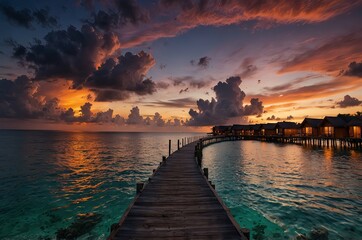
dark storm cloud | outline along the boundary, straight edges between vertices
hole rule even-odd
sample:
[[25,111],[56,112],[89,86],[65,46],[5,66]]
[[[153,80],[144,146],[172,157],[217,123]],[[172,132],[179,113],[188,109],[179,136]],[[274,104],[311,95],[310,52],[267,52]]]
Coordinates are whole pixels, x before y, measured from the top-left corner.
[[351,95],[345,95],[343,100],[338,102],[337,103],[338,106],[342,108],[357,106],[360,106],[362,102],[358,99],[350,96]]
[[112,9],[106,10],[101,10],[93,14],[93,25],[101,29],[108,31],[116,28],[122,25],[129,23],[136,25],[140,23],[148,22],[150,18],[148,11],[139,5],[137,1],[133,0],[114,0],[112,1],[108,1],[112,3]]
[[136,24],[140,22],[145,22],[149,20],[149,14],[147,10],[143,8],[134,0],[114,0],[115,4],[117,7],[121,18],[121,22],[125,23],[129,22],[133,24]]
[[14,47],[14,57],[18,58],[23,65],[35,70],[35,80],[45,80],[61,78],[73,81],[73,88],[81,88],[88,76],[92,74],[96,69],[96,65],[103,61],[104,58],[119,48],[119,44],[118,37],[113,33],[103,33],[98,31],[88,24],[82,26],[81,30],[77,30],[75,27],[71,26],[66,30],[61,30],[49,32],[44,38],[44,43],[39,41],[24,50],[24,46],[18,45]]
[[28,77],[23,75],[17,78],[13,81],[5,79],[0,80],[0,117],[7,118],[47,118],[51,119],[55,118],[59,113],[60,109],[58,105],[59,101],[56,99],[52,99],[48,101],[38,95],[38,84],[31,81]]
[[2,13],[7,19],[9,21],[18,25],[26,28],[30,28],[32,23],[33,19],[32,13],[30,9],[26,9],[18,10],[14,9],[12,6],[2,3],[0,5],[0,10]]
[[101,10],[96,13],[93,16],[94,19],[92,24],[101,29],[108,31],[118,26],[119,22],[119,16],[117,13],[109,11],[110,12],[108,12]]
[[34,11],[33,12],[33,16],[36,22],[39,24],[44,27],[56,27],[58,24],[57,19],[54,17],[49,15],[49,11],[46,9],[39,9]]
[[348,76],[353,76],[362,77],[362,62],[358,63],[354,61],[355,62],[353,62],[348,65],[348,69],[343,73]]
[[27,8],[21,9],[22,10],[17,10],[13,7],[7,4],[1,3],[0,6],[0,10],[7,20],[18,25],[23,27],[28,28],[32,27],[33,22],[35,22],[44,27],[51,27],[56,26],[58,25],[57,21],[54,17],[49,15],[49,11],[46,9],[41,9],[35,10],[33,11]]
[[249,115],[258,115],[263,113],[263,107],[262,102],[257,99],[251,99],[251,104],[243,106],[243,102],[245,97],[245,93],[241,90],[239,86],[241,83],[240,77],[230,77],[224,82],[219,82],[213,89],[216,95],[216,101],[213,97],[211,100],[212,101],[200,99],[197,101],[198,111],[190,109],[189,113],[191,117],[187,125],[203,126],[208,125],[223,124],[229,119],[235,117],[241,117]]
[[[96,101],[122,100],[128,98],[130,92],[140,95],[153,94],[156,90],[156,85],[151,79],[144,79],[147,73],[155,64],[154,58],[149,54],[142,51],[135,55],[129,52],[128,52],[123,56],[121,55],[117,60],[110,58],[103,64],[89,77],[85,85],[97,94]],[[104,90],[107,94],[102,94]],[[109,94],[109,98],[106,98]]]

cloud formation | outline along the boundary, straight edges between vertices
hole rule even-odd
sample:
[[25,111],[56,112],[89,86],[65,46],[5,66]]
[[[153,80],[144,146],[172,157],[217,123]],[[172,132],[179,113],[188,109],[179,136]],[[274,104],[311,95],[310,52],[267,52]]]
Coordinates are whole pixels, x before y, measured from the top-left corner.
[[[360,59],[360,54],[362,51],[362,46],[360,43],[362,40],[362,32],[354,32],[349,34],[348,34],[329,39],[325,42],[315,48],[306,51],[303,48],[302,52],[297,54],[290,59],[286,61],[281,63],[282,67],[279,71],[279,73],[284,73],[300,71],[309,71],[327,73],[330,75],[336,76],[340,71],[342,66],[346,66],[357,59]],[[352,66],[354,67],[358,67],[358,64]]]
[[72,108],[68,108],[67,110],[61,112],[59,116],[59,119],[68,123],[98,123],[96,124],[112,123],[118,125],[124,125],[126,121],[125,120],[125,119],[118,114],[113,117],[113,110],[109,108],[106,112],[101,111],[96,113],[93,113],[91,109],[92,108],[92,104],[88,102],[87,101],[84,105],[80,106],[80,114],[78,117],[77,114]]
[[147,73],[155,64],[154,58],[149,54],[142,51],[140,53],[134,54],[127,52],[124,56],[122,55],[116,59],[110,58],[95,71],[92,74],[86,81],[85,86],[95,92],[96,96],[95,101],[106,101],[123,100],[129,98],[131,92],[140,95],[153,94],[156,90],[156,85],[152,80],[144,78]]
[[182,77],[174,77],[170,79],[172,83],[173,86],[187,86],[190,88],[195,88],[199,89],[210,86],[211,82],[215,80],[211,78],[209,80],[197,79],[196,79],[192,76],[184,76]]
[[[146,9],[142,7],[134,0],[115,0],[111,1],[112,9],[104,10],[100,10],[96,13],[93,13],[93,21],[90,21],[92,25],[103,30],[108,31],[116,29],[125,24],[130,23],[136,25],[140,23],[144,23],[149,21],[149,13]],[[92,8],[93,2],[92,4],[86,4]]]
[[207,68],[209,66],[211,59],[210,57],[206,56],[205,57],[201,57],[198,61],[192,60],[190,61],[191,65],[195,65],[201,68]]
[[344,72],[345,75],[350,76],[362,77],[362,62],[358,63],[354,61],[355,62],[353,62],[348,65],[348,69]]
[[113,33],[105,33],[98,31],[91,26],[86,24],[79,30],[72,26],[65,30],[54,31],[50,32],[44,37],[45,43],[38,42],[34,44],[31,44],[29,48],[20,45],[14,46],[14,57],[18,58],[23,65],[35,70],[35,80],[65,79],[73,81],[73,88],[81,88],[89,76],[97,69],[95,68],[117,49],[120,47],[118,37]]
[[38,92],[39,84],[32,82],[27,76],[23,75],[18,77],[13,81],[5,79],[0,80],[0,117],[5,118],[41,118],[52,119],[61,111],[58,105],[59,101],[55,98],[47,101],[44,97],[39,95]]
[[345,95],[343,100],[338,102],[337,103],[338,106],[342,108],[357,106],[361,105],[362,101],[361,101],[358,99],[354,97],[352,97],[349,95]]
[[211,101],[207,100],[199,99],[197,102],[198,110],[190,109],[189,113],[192,118],[188,121],[188,125],[199,126],[205,126],[212,125],[221,124],[225,123],[228,119],[236,117],[241,117],[251,115],[258,115],[263,113],[263,107],[262,102],[257,99],[251,99],[251,104],[243,106],[243,102],[245,97],[245,93],[241,90],[239,86],[241,83],[240,77],[230,77],[224,82],[219,82],[213,89],[216,95],[216,99],[212,98]]
[[344,1],[336,0],[299,1],[279,0],[240,1],[238,0],[217,0],[213,1],[203,0],[188,0],[184,1],[166,0],[160,0],[160,9],[156,10],[162,14],[162,18],[153,18],[148,25],[142,28],[133,36],[128,38],[123,41],[123,46],[127,48],[135,46],[162,38],[175,36],[181,33],[199,26],[222,26],[247,22],[253,20],[259,27],[265,25],[265,22],[270,22],[267,26],[279,24],[284,24],[300,22],[305,23],[311,23],[324,21],[340,14],[344,13],[360,3],[359,0]]
[[280,119],[281,118],[274,116],[276,115],[271,115],[273,116],[267,117],[267,120],[272,121],[279,121]]
[[33,22],[35,22],[43,27],[55,27],[58,25],[57,21],[55,17],[49,15],[49,11],[46,9],[38,9],[33,11],[27,8],[21,9],[22,10],[17,10],[13,7],[9,5],[4,3],[0,3],[0,12],[5,16],[8,21],[18,25],[19,26],[27,28],[31,28],[33,24]]

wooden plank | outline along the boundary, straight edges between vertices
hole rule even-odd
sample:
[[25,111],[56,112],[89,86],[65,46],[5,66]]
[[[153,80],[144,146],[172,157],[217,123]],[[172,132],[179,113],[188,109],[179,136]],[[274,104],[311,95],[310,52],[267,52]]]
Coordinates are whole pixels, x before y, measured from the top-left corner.
[[119,223],[117,228],[113,230],[108,239],[221,239],[245,239],[240,232],[239,227],[226,208],[214,190],[203,175],[195,160],[194,154],[196,142],[187,145],[181,148],[170,156],[167,159],[157,170],[153,175],[141,193],[137,195],[123,216]]

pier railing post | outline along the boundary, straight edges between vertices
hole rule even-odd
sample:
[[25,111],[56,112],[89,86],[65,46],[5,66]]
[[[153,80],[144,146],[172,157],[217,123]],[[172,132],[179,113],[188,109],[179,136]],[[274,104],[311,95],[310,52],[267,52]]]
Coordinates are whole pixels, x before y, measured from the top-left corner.
[[203,168],[203,172],[206,178],[208,179],[208,168]]
[[169,140],[169,157],[171,154],[171,140]]
[[141,192],[144,186],[144,183],[140,182],[141,183],[137,183],[136,186],[136,192],[137,194]]
[[247,228],[241,228],[241,232],[244,236],[245,237],[249,240],[250,240],[250,230]]

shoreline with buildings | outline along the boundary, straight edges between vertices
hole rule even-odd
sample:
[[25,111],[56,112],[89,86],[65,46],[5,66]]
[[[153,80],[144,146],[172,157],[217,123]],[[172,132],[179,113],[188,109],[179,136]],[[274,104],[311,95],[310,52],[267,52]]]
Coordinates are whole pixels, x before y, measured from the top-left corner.
[[241,125],[236,124],[232,125],[214,126],[212,129],[212,136],[227,136],[244,139],[251,139],[275,142],[287,142],[305,144],[316,146],[332,146],[353,147],[362,147],[362,140],[361,136],[362,124],[362,116],[327,116],[322,119],[310,118],[305,118],[302,123],[298,123],[287,121],[273,123]]

